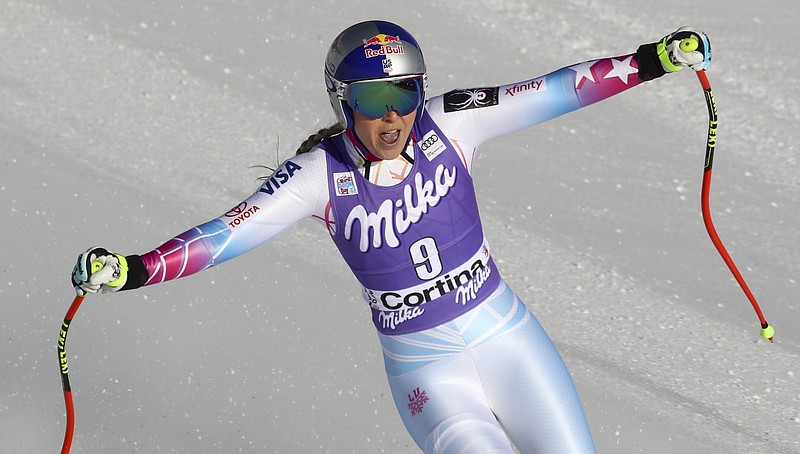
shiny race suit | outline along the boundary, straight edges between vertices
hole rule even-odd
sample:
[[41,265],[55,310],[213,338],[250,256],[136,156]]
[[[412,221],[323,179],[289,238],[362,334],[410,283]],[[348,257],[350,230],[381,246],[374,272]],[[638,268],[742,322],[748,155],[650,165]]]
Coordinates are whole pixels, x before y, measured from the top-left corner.
[[387,374],[397,408],[410,434],[425,452],[458,453],[512,452],[511,442],[522,452],[562,453],[595,452],[591,438],[575,388],[561,358],[536,319],[500,277],[480,226],[471,175],[473,161],[478,145],[492,138],[517,131],[608,97],[641,83],[635,54],[580,63],[534,79],[502,86],[457,90],[429,99],[414,128],[399,174],[395,163],[371,163],[351,130],[326,140],[312,151],[286,160],[254,194],[221,217],[193,228],[140,257],[147,275],[135,277],[148,285],[185,276],[231,259],[265,242],[302,219],[312,217],[324,225],[363,287],[383,349]]

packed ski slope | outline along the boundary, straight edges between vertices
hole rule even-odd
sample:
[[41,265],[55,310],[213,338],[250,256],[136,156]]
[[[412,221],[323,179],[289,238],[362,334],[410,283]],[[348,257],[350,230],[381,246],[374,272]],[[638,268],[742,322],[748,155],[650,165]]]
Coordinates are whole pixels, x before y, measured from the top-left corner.
[[[416,35],[427,56],[431,92],[522,80],[595,57],[628,53],[682,25],[693,25],[711,36],[715,59],[709,74],[719,107],[720,125],[711,204],[717,229],[777,331],[774,345],[759,338],[757,319],[708,239],[698,210],[707,113],[698,82],[689,71],[665,77],[605,102],[482,147],[475,175],[485,224],[503,275],[533,309],[560,349],[577,383],[600,453],[800,453],[800,209],[800,63],[796,57],[800,11],[776,0],[731,0],[714,7],[692,1],[570,0],[549,3],[518,0],[376,3],[362,1],[150,0],[1,0],[0,7],[0,211],[4,216],[0,294],[0,453],[55,452],[62,441],[64,414],[55,350],[59,325],[74,293],[67,280],[77,253],[96,244],[124,253],[143,253],[188,228],[219,215],[255,190],[263,170],[290,155],[302,138],[333,121],[322,81],[322,60],[332,37],[355,21],[376,18],[398,21]],[[282,237],[231,263],[182,280],[133,292],[88,297],[72,325],[68,347],[77,418],[74,452],[417,453],[401,424],[385,384],[380,351],[357,286],[322,228],[306,221]]]

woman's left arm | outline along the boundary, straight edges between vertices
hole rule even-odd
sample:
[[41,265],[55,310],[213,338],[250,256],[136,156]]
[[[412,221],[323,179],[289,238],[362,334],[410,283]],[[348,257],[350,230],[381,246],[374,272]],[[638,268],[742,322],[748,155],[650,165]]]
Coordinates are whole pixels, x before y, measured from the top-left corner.
[[428,109],[443,130],[452,131],[458,140],[476,147],[487,140],[521,130],[608,98],[668,72],[674,72],[688,66],[696,70],[705,69],[710,62],[711,56],[708,39],[704,33],[683,27],[656,43],[642,45],[634,54],[592,60],[565,67],[540,77],[501,86],[455,90],[431,99]]

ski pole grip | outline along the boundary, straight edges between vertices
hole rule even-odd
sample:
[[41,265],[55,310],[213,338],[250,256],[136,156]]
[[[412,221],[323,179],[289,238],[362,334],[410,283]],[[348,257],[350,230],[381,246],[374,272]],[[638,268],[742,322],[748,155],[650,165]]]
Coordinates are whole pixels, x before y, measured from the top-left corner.
[[699,43],[697,39],[693,37],[682,39],[679,46],[682,51],[687,53],[696,51],[699,47]]

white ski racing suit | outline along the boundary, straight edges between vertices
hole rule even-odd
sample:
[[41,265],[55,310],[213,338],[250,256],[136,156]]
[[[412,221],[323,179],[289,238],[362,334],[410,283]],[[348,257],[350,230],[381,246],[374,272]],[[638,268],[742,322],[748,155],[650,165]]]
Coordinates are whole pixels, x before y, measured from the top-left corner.
[[455,90],[429,99],[417,121],[405,153],[394,161],[370,161],[351,129],[325,141],[310,151],[285,160],[254,194],[218,218],[193,228],[145,254],[127,257],[131,267],[128,288],[158,283],[194,273],[237,256],[270,239],[302,219],[315,218],[327,229],[363,286],[384,353],[386,371],[397,408],[411,436],[426,453],[511,453],[513,444],[522,453],[594,453],[594,446],[578,396],[562,359],[535,317],[500,277],[479,223],[471,173],[477,147],[487,140],[521,130],[608,97],[642,83],[636,54],[579,63],[536,78],[501,86]]

